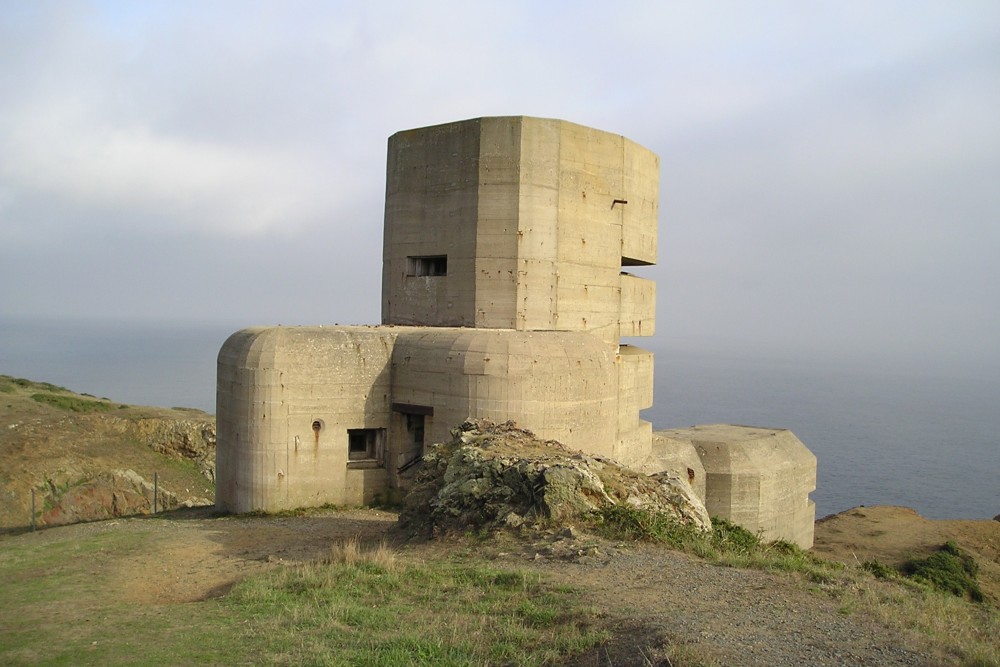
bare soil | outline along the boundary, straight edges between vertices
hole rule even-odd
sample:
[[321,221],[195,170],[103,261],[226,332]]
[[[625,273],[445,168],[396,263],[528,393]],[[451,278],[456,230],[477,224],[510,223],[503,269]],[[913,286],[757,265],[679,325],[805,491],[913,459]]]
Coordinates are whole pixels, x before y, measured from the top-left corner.
[[[919,636],[881,624],[859,612],[845,614],[832,594],[798,576],[713,566],[699,559],[651,545],[615,544],[569,530],[525,540],[506,539],[406,542],[394,532],[396,513],[379,510],[322,511],[299,517],[214,516],[210,507],[170,512],[158,517],[140,517],[53,528],[38,533],[1,537],[2,541],[65,539],[67,531],[80,536],[105,531],[141,531],[153,534],[141,551],[114,563],[118,588],[107,595],[145,605],[168,605],[222,596],[241,578],[267,569],[327,557],[331,546],[353,536],[368,542],[393,541],[404,559],[487,558],[499,566],[537,570],[549,580],[573,586],[602,613],[603,621],[616,630],[612,642],[570,662],[575,665],[684,665],[684,655],[711,656],[719,665],[947,665],[955,660],[933,652]],[[817,524],[817,552],[829,557],[875,557],[890,563],[893,554],[914,554],[951,535],[971,550],[973,542],[996,556],[1000,522],[930,522],[903,508],[860,508]]]

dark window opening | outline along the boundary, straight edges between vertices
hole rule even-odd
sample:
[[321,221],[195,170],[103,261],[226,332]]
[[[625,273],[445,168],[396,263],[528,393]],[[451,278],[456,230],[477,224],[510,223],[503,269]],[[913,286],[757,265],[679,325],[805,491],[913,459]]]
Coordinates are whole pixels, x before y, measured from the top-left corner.
[[425,418],[424,415],[410,414],[406,414],[406,423],[407,431],[410,436],[410,444],[413,450],[422,454],[424,445]]
[[385,429],[348,429],[348,460],[377,460],[381,463],[383,456],[383,446],[385,435]]
[[407,272],[409,276],[447,276],[447,255],[440,255],[438,256],[415,256],[407,258]]

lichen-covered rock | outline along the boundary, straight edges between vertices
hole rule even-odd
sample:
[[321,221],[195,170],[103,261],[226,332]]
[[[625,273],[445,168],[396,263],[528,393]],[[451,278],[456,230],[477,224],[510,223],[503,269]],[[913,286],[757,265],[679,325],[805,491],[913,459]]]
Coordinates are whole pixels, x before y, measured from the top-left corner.
[[539,440],[530,432],[516,427],[513,422],[495,424],[486,420],[470,420],[453,430],[451,441],[432,446],[414,480],[400,517],[401,524],[408,529],[436,534],[482,529],[513,528],[540,522],[577,523],[596,510],[614,504],[628,504],[638,508],[669,514],[679,522],[707,530],[711,524],[705,508],[685,480],[668,473],[646,476],[623,467],[611,460],[574,451],[557,442]]

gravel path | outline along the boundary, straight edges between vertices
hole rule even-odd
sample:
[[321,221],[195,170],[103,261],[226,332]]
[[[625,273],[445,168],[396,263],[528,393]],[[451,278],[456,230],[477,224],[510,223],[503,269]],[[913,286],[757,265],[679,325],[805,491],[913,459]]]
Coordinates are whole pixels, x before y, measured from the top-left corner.
[[838,602],[799,576],[716,566],[691,556],[647,545],[634,545],[624,549],[598,548],[595,554],[567,560],[558,556],[565,550],[557,546],[510,555],[554,580],[584,590],[588,600],[607,612],[619,628],[621,636],[609,646],[572,664],[581,665],[670,665],[667,655],[710,655],[720,664],[734,667],[769,666],[937,666],[949,664],[949,659],[921,650],[919,637],[905,636],[858,613],[844,614]]

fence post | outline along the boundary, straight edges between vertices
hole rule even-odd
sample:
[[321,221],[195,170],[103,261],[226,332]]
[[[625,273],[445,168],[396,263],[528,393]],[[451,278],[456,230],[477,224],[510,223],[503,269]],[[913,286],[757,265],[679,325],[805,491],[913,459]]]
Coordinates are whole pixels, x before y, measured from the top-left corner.
[[33,487],[31,490],[31,528],[32,532],[36,532],[36,509],[35,490]]
[[154,471],[154,488],[153,511],[154,516],[157,512],[158,504],[158,473]]

